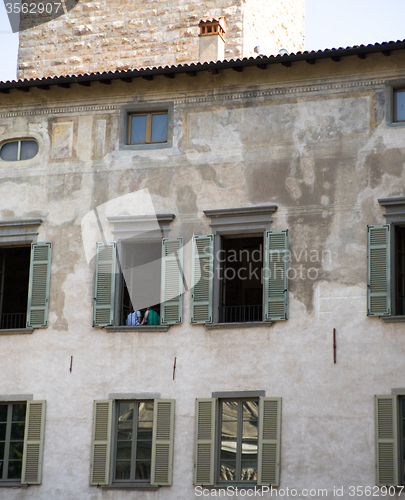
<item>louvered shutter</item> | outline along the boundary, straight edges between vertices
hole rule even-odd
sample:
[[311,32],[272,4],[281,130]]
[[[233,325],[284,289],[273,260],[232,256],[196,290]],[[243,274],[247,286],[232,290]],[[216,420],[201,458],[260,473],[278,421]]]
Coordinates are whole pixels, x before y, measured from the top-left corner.
[[367,259],[368,263],[367,286],[367,312],[368,316],[385,316],[391,314],[391,282],[390,249],[391,229],[390,225],[377,225],[373,226],[368,226],[368,250]]
[[151,484],[165,486],[170,486],[172,482],[173,452],[174,418],[174,400],[155,399],[154,404],[153,429],[152,449],[151,472]]
[[289,251],[288,238],[289,240],[288,230],[271,230],[266,232],[265,262],[264,287],[265,321],[286,320],[288,317],[288,269]]
[[115,291],[116,269],[116,241],[109,243],[97,243],[95,278],[93,314],[93,326],[107,326],[114,324],[114,307]]
[[194,477],[194,485],[201,485],[208,486],[214,484],[215,442],[215,425],[216,399],[211,398],[205,399],[196,399],[195,434],[195,454]]
[[90,485],[109,485],[109,480],[110,458],[111,438],[112,412],[112,400],[94,400],[93,427],[92,445],[91,460]]
[[31,253],[28,296],[27,319],[27,327],[43,328],[48,326],[49,299],[50,285],[51,263],[52,243],[48,242],[44,243],[31,243]]
[[397,411],[397,396],[389,395],[383,395],[381,396],[375,396],[375,433],[376,455],[376,485],[381,486],[387,485],[398,486],[398,434]]
[[214,235],[198,235],[193,237],[192,274],[191,314],[191,324],[201,324],[212,323],[212,303],[213,281],[213,249]]
[[42,478],[43,453],[44,443],[45,417],[46,401],[27,401],[26,414],[26,419],[24,435],[24,443],[22,469],[22,475],[21,484],[41,484]]
[[166,325],[182,323],[183,279],[183,251],[182,238],[176,238],[170,239],[164,238],[162,244],[162,267],[161,290],[161,323]]
[[258,486],[266,485],[279,486],[280,464],[280,449],[281,427],[281,398],[261,397],[259,405],[259,429],[258,452]]

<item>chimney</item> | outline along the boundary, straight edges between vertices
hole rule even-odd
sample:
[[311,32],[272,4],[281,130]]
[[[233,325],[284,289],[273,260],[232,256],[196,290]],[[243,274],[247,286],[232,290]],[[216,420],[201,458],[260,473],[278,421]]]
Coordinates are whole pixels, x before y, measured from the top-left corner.
[[199,20],[199,59],[200,63],[222,60],[224,60],[225,46],[226,21],[224,16],[218,17],[205,17]]

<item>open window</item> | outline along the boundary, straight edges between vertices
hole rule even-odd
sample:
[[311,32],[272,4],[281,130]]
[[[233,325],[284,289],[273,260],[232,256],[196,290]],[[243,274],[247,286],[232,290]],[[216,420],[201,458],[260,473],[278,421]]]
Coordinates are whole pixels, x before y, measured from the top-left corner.
[[173,445],[174,429],[174,400],[154,399],[138,399],[132,400],[98,400],[94,402],[92,454],[90,484],[97,486],[132,487],[163,486],[170,486],[172,479]]
[[261,397],[250,396],[247,393],[239,397],[236,392],[234,395],[222,395],[218,397],[196,400],[195,451],[194,484],[204,486],[221,486],[242,485],[247,486],[260,485],[279,485],[280,446],[281,432],[281,398]]
[[0,247],[0,329],[7,330],[13,329],[36,328],[46,327],[48,323],[50,270],[52,243],[33,243],[29,246],[6,246]]
[[45,420],[45,401],[16,401],[12,402],[0,402],[0,485],[41,484],[42,478],[42,470]]
[[270,230],[271,214],[276,210],[274,206],[269,207],[250,207],[246,209],[234,209],[204,212],[211,218],[212,235],[196,235],[193,240],[192,301],[191,324],[202,324],[253,323],[288,319],[288,282],[287,275],[289,255],[288,250],[288,230]]
[[405,321],[405,198],[392,198],[379,200],[380,204],[386,208],[386,214],[387,224],[368,226],[368,279],[367,284],[368,316],[381,316],[386,321]]

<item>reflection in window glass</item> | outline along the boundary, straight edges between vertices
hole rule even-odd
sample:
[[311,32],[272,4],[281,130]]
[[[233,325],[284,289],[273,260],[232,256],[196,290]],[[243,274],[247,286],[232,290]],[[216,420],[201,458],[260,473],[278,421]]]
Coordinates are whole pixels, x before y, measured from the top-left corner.
[[152,123],[151,138],[151,142],[166,142],[167,120],[167,114],[158,114],[156,115],[152,115]]
[[14,161],[18,160],[18,142],[17,141],[13,142],[5,143],[1,149],[0,156],[2,160],[7,161]]
[[18,140],[4,143],[0,150],[0,158],[5,161],[11,161],[28,160],[34,158],[37,154],[39,149],[38,144],[35,140]]
[[396,94],[396,121],[405,121],[405,91],[397,91]]
[[146,143],[147,125],[147,115],[140,116],[131,116],[131,133],[130,142],[131,144],[142,143]]
[[0,405],[0,481],[17,480],[21,480],[25,421],[26,409],[26,404],[22,403],[14,404],[10,403]]

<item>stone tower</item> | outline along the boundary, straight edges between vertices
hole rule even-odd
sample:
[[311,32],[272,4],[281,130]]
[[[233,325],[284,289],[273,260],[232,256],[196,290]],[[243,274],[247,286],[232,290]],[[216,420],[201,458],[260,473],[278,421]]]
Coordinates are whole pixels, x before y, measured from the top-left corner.
[[276,54],[283,48],[290,52],[303,50],[304,36],[304,0],[207,0],[203,2],[191,0],[73,0],[78,3],[65,14],[43,24],[38,24],[38,17],[34,18],[22,15],[18,62],[18,78],[33,78],[130,69],[135,68],[174,65],[199,61],[199,20],[204,17],[225,16],[227,28],[225,40],[225,59],[257,56],[257,51],[267,55]]

